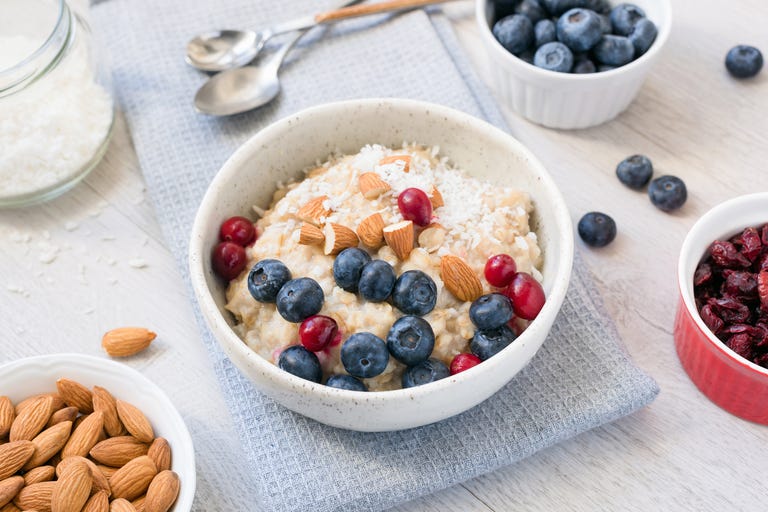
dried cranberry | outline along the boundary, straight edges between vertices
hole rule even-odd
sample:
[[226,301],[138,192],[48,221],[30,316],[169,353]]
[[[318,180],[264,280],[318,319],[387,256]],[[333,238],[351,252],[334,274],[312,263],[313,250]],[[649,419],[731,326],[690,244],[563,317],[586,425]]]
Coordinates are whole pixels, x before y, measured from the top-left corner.
[[712,268],[710,264],[702,262],[697,268],[694,275],[694,286],[700,286],[708,282],[712,279]]
[[768,251],[766,251],[759,257],[758,257],[753,266],[753,269],[757,272],[765,270],[768,270]]
[[761,270],[757,275],[757,289],[761,304],[763,308],[768,308],[768,270]]
[[727,323],[742,323],[747,322],[750,317],[750,311],[748,306],[741,302],[733,298],[727,297],[718,299],[716,298],[709,299],[707,303],[717,315]]
[[744,230],[741,235],[742,242],[741,253],[751,262],[755,260],[760,255],[762,248],[762,244],[760,236],[758,233],[757,229],[751,227]]
[[725,268],[744,268],[750,266],[750,262],[737,249],[733,243],[726,241],[718,241],[713,242],[710,248],[712,259],[718,265]]
[[735,334],[725,343],[729,348],[745,359],[751,360],[754,353],[752,341],[749,335],[744,333],[742,334]]
[[760,228],[761,234],[761,240],[764,246],[768,246],[768,223]]
[[723,294],[738,298],[747,299],[753,299],[757,297],[757,280],[755,274],[750,272],[727,269],[723,273],[726,278],[721,290]]
[[701,318],[707,326],[713,333],[717,335],[723,327],[724,323],[722,319],[714,313],[710,305],[707,304],[702,307],[700,311]]
[[768,352],[767,352],[757,356],[756,355],[753,361],[756,364],[765,368],[768,368]]
[[768,324],[763,323],[759,322],[755,325],[761,332],[759,336],[755,336],[753,340],[756,346],[762,348],[768,348]]

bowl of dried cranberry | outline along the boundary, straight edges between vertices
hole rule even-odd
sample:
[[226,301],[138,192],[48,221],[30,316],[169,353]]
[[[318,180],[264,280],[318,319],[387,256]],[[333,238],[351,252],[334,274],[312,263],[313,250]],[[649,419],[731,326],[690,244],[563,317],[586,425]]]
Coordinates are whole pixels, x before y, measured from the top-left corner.
[[675,322],[674,335],[678,355],[685,370],[700,390],[718,406],[739,417],[762,424],[768,424],[768,192],[738,197],[720,204],[707,213],[692,227],[682,246],[678,266],[678,277],[681,296]]

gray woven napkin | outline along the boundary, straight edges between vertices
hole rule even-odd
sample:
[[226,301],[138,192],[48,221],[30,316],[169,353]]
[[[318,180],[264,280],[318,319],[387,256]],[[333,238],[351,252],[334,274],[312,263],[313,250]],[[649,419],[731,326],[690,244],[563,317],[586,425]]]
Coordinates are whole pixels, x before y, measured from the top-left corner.
[[[214,457],[198,428],[193,432],[198,448],[201,478],[208,472],[240,471],[245,458],[253,488],[243,489],[244,500],[219,508],[280,511],[377,511],[457,483],[514,462],[552,444],[632,412],[649,403],[659,393],[655,382],[635,367],[627,357],[582,262],[577,258],[570,290],[552,332],[537,356],[513,381],[486,402],[457,417],[418,429],[381,434],[359,433],[327,427],[289,411],[259,393],[224,356],[198,316],[203,334],[243,447],[234,464],[219,448]],[[224,160],[248,137],[272,121],[309,106],[333,100],[379,96],[423,99],[460,109],[505,128],[504,121],[466,62],[445,18],[438,9],[356,20],[313,31],[292,54],[282,71],[283,92],[277,101],[260,110],[225,120],[196,115],[190,101],[205,77],[183,64],[184,44],[193,34],[215,28],[261,26],[336,5],[333,1],[271,0],[110,0],[94,7],[93,23],[109,50],[115,84],[156,209],[170,247],[185,275],[187,242],[194,214],[208,184]],[[199,493],[197,508],[211,510],[211,506]]]

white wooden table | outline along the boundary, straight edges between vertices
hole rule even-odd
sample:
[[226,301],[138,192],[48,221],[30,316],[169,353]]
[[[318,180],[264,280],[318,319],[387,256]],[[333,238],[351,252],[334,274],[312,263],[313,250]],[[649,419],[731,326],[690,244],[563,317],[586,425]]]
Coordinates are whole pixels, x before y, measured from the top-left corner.
[[[768,188],[768,68],[753,81],[739,82],[728,77],[722,64],[726,51],[737,43],[749,43],[768,51],[768,4],[760,0],[734,2],[674,0],[674,30],[663,57],[632,107],[615,121],[591,130],[564,132],[542,129],[505,110],[514,134],[544,162],[565,195],[574,220],[594,208],[611,214],[619,225],[618,239],[604,250],[590,250],[578,242],[633,359],[659,382],[662,392],[652,405],[632,416],[594,430],[539,453],[518,464],[396,508],[400,511],[659,510],[763,511],[768,509],[768,427],[747,423],[719,409],[699,393],[683,371],[673,348],[672,329],[677,297],[675,268],[678,250],[689,227],[710,207],[731,197]],[[121,117],[107,157],[83,183],[63,197],[38,207],[0,213],[0,362],[27,355],[67,351],[101,354],[100,339],[105,330],[122,325],[150,326],[162,335],[146,357],[130,362],[166,390],[189,421],[211,423],[211,433],[227,445],[227,413],[219,402],[200,404],[182,392],[191,380],[211,378],[210,364],[198,337],[186,289],[161,235],[146,192],[127,129]],[[615,165],[627,155],[643,152],[653,160],[657,174],[674,174],[687,181],[689,201],[678,213],[666,214],[652,207],[646,195],[625,189],[614,176]],[[460,37],[483,79],[489,76],[469,2],[460,2],[448,8]],[[199,486],[220,490],[223,504],[227,493],[247,482],[220,482],[212,468],[199,467]],[[176,358],[186,377],[181,380],[160,369],[162,358]]]

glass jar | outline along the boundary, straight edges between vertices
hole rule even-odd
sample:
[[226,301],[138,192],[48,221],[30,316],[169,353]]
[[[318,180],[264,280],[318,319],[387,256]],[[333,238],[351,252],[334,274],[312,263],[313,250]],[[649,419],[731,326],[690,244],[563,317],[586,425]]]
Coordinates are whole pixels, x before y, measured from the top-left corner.
[[65,0],[1,0],[0,5],[0,207],[22,206],[50,199],[71,188],[89,173],[105,153],[111,133],[114,119],[114,102],[108,72],[100,67],[94,53],[90,29],[82,18],[71,9]]

